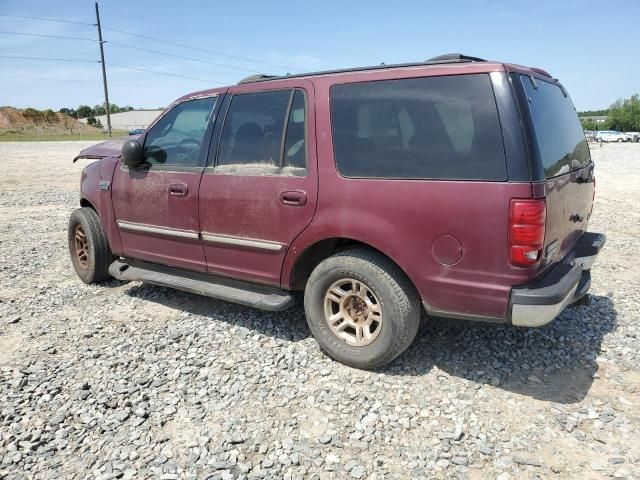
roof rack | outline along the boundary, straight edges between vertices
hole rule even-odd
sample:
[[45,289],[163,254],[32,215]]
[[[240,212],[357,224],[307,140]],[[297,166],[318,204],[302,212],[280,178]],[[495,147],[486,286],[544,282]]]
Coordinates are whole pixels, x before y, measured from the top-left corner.
[[256,74],[244,78],[240,80],[237,84],[251,83],[253,82],[275,78],[277,78],[278,77],[274,75],[260,74]]
[[423,62],[419,62],[396,64],[387,64],[383,63],[379,65],[322,71],[302,73],[298,74],[289,74],[280,76],[259,74],[247,77],[238,82],[238,84],[250,83],[271,80],[277,80],[301,77],[345,73],[373,70],[408,67],[417,67],[427,65],[449,64],[475,62],[486,62],[487,60],[476,57],[468,56],[458,53],[453,53],[434,57]]
[[434,57],[427,60],[427,62],[449,61],[454,60],[461,61],[482,62],[486,62],[487,60],[477,57],[469,56],[459,53],[448,53],[450,54],[445,54]]

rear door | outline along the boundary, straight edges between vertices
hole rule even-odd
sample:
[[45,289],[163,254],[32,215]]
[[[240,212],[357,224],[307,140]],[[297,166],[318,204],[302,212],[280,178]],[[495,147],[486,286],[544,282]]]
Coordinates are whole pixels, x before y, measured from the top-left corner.
[[531,116],[537,150],[538,163],[542,168],[545,181],[545,193],[547,208],[545,243],[543,254],[547,264],[559,261],[568,253],[579,238],[587,229],[592,207],[594,188],[593,166],[588,145],[583,130],[572,102],[565,90],[560,85],[520,74],[520,80],[526,94],[529,112]]
[[221,125],[217,125],[209,156],[209,165],[203,174],[199,197],[200,226],[208,270],[213,273],[279,286],[281,269],[288,247],[312,220],[315,211],[317,195],[314,98],[313,84],[309,81],[293,79],[272,83],[267,88],[259,82],[230,89],[220,112]]
[[147,132],[144,139],[145,162],[131,169],[121,163],[115,172],[112,189],[112,200],[116,219],[123,245],[124,255],[132,258],[201,271],[206,270],[204,253],[199,235],[198,204],[198,190],[204,167],[210,130],[218,96],[211,96],[180,102],[169,109]]

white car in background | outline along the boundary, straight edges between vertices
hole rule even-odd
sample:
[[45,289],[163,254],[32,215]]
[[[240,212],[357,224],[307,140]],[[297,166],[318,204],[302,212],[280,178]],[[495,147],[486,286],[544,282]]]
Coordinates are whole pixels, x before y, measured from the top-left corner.
[[617,131],[598,131],[595,137],[596,141],[609,142],[626,142],[631,140],[631,137],[621,132]]
[[640,141],[640,132],[624,132],[625,134],[626,135],[630,137],[631,141],[638,142]]

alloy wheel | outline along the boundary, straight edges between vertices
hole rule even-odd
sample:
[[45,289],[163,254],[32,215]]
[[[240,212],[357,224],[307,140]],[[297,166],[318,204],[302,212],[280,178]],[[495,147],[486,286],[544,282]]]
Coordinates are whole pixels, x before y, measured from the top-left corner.
[[87,237],[82,225],[76,225],[74,236],[74,242],[76,258],[79,266],[83,269],[89,269],[89,247]]
[[350,345],[360,347],[371,344],[378,336],[382,329],[383,316],[380,303],[369,287],[361,281],[349,278],[345,278],[334,282],[328,289],[325,295],[324,304],[325,318],[330,329],[336,336]]

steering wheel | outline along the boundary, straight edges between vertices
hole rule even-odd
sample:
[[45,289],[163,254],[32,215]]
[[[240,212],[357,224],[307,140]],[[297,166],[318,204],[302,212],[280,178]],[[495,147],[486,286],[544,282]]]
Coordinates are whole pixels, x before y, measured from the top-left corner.
[[[200,147],[200,141],[196,139],[192,138],[185,138],[178,143],[177,150],[182,153],[186,154],[190,153],[196,150]],[[190,148],[187,148],[187,145],[194,145]]]

